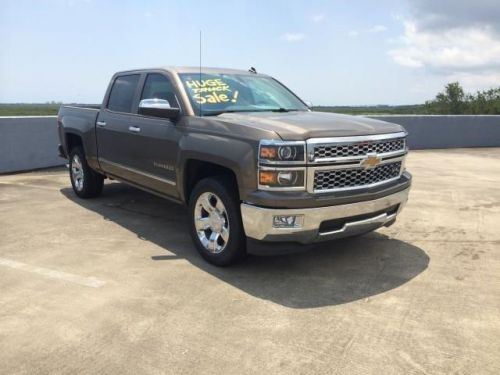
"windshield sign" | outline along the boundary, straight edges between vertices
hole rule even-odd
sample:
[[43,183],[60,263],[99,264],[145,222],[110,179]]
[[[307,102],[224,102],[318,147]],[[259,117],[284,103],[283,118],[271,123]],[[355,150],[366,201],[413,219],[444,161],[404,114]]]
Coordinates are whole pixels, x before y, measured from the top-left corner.
[[308,108],[291,92],[275,80],[270,77],[240,74],[207,74],[191,73],[179,75],[196,114],[211,115],[216,115],[227,112],[282,111],[304,111]]

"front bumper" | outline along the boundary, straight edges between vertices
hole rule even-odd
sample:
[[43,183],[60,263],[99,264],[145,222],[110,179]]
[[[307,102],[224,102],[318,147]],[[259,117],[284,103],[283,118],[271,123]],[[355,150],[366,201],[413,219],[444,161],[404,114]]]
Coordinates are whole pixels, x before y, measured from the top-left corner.
[[[312,208],[286,209],[263,208],[245,203],[241,204],[241,211],[243,224],[246,235],[251,238],[264,241],[275,241],[298,242],[304,244],[327,240],[347,237],[368,232],[383,226],[391,225],[407,201],[410,187],[394,194],[373,200],[334,206]],[[303,215],[303,222],[301,227],[293,228],[279,228],[273,227],[273,216],[292,216],[294,215]]]

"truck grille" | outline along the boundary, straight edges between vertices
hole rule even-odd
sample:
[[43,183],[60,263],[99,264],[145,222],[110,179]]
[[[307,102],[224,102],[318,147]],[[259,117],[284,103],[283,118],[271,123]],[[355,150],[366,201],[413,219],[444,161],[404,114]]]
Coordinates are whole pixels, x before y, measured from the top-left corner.
[[354,156],[363,156],[369,153],[375,153],[379,154],[400,151],[405,151],[405,138],[399,138],[397,139],[391,139],[375,141],[369,141],[353,143],[345,143],[325,145],[316,145],[314,148],[314,159],[317,161],[323,159]]
[[401,170],[402,162],[400,161],[380,165],[372,169],[365,169],[357,166],[354,168],[323,170],[316,170],[314,174],[314,191],[320,192],[322,191],[343,190],[366,187],[372,185],[385,182],[399,177]]

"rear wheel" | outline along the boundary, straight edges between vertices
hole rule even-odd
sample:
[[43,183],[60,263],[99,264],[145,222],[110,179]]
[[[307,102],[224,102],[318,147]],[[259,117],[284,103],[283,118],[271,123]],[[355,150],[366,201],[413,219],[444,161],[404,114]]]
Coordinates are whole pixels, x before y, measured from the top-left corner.
[[218,266],[227,266],[236,262],[246,255],[246,240],[242,224],[238,197],[231,186],[231,182],[223,177],[209,178],[201,180],[192,191],[189,203],[191,236],[198,251],[207,261]]
[[69,156],[69,172],[72,186],[75,194],[81,198],[88,198],[95,197],[101,194],[103,187],[104,176],[91,169],[88,165],[82,148],[78,146],[72,149]]

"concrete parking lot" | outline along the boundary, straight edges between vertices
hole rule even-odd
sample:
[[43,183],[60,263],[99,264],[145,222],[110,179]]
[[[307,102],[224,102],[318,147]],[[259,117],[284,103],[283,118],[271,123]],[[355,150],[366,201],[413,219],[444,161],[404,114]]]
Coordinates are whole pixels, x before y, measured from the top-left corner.
[[185,208],[115,182],[106,184],[103,197],[85,201],[77,199],[71,190],[66,170],[60,169],[0,176],[0,373],[80,373],[137,374],[145,373],[206,374],[300,373],[305,374],[500,374],[500,148],[411,152],[406,166],[414,175],[414,184],[408,205],[394,226],[357,238],[321,244],[305,252],[269,257],[250,256],[247,261],[232,268],[220,269],[205,263],[196,253],[187,234]]

